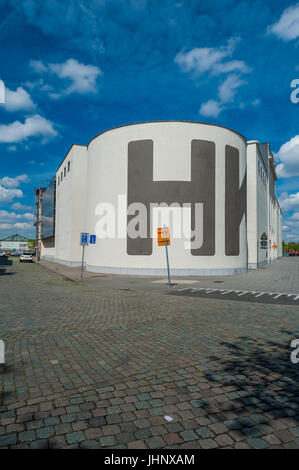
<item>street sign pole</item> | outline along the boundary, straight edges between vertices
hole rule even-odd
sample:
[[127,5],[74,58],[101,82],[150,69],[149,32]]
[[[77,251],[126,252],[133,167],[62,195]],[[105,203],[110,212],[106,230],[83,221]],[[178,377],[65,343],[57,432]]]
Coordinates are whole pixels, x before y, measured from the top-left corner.
[[80,245],[83,247],[82,252],[82,256],[81,273],[81,279],[83,278],[84,260],[84,249],[89,243],[89,234],[84,232],[81,232],[80,237]]
[[164,226],[165,245],[166,253],[167,268],[168,274],[168,286],[171,287],[172,283],[171,285],[170,272],[169,264],[168,249],[168,245],[167,238],[166,227]]
[[85,245],[83,245],[82,248],[83,248],[82,251],[82,258],[81,273],[81,279],[83,278],[83,274],[84,260],[84,251]]

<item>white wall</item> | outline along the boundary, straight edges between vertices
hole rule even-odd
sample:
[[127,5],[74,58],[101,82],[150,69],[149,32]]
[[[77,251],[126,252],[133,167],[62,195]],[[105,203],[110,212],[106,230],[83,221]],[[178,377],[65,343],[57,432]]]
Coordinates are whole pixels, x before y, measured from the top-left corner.
[[[46,248],[43,243],[41,256],[68,265],[78,265],[81,263],[82,249],[79,244],[80,232],[86,230],[86,197],[87,191],[86,187],[87,183],[87,149],[85,146],[73,145],[66,156],[56,173],[56,203],[55,226],[55,248]],[[70,171],[68,171],[68,162],[70,162]],[[64,168],[66,168],[66,176],[64,177]],[[61,181],[61,171],[63,173],[63,177]]]

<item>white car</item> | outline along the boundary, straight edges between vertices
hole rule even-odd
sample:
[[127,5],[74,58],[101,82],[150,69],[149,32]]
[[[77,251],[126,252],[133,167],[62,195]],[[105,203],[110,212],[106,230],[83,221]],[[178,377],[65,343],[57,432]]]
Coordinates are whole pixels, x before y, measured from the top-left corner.
[[0,257],[5,257],[6,255],[7,254],[3,251],[0,251]]
[[33,262],[33,259],[31,254],[22,253],[20,256],[19,261],[22,262]]

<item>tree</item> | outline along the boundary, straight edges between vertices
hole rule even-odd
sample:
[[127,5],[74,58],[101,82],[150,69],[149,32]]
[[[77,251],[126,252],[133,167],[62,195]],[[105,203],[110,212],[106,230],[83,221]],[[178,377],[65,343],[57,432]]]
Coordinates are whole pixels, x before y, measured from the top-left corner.
[[35,239],[29,239],[28,238],[27,243],[28,248],[33,250],[35,249],[36,241]]

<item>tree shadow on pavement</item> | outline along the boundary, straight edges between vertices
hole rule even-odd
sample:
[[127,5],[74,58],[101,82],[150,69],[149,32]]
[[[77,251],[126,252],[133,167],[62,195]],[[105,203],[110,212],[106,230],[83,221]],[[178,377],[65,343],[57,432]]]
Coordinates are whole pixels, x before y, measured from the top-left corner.
[[[299,422],[298,391],[299,373],[298,364],[292,364],[290,355],[293,350],[290,346],[291,341],[295,336],[294,332],[281,330],[283,342],[278,342],[274,340],[263,341],[259,339],[258,341],[246,336],[240,337],[238,342],[233,344],[228,342],[220,343],[228,350],[222,355],[227,359],[219,361],[219,368],[215,371],[208,370],[203,373],[210,384],[214,382],[213,387],[221,388],[223,400],[218,401],[216,395],[206,400],[204,408],[207,413],[214,413],[218,409],[222,419],[233,419],[233,429],[240,429],[246,427],[248,437],[255,437],[259,435],[258,428],[270,421],[288,418],[295,424]],[[210,360],[215,364],[215,357],[210,356]],[[286,334],[290,337],[289,341],[285,339]]]

